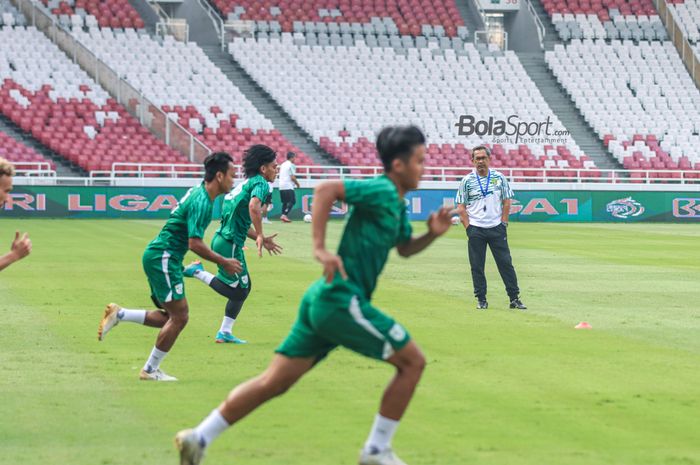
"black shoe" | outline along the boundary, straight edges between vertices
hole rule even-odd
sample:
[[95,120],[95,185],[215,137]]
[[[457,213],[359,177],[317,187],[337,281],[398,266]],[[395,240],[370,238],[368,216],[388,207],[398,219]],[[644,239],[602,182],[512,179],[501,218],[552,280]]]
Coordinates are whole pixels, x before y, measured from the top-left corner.
[[477,309],[484,310],[488,308],[488,303],[485,299],[483,300],[479,300],[478,302]]
[[516,298],[510,301],[510,309],[513,309],[526,310],[527,308],[521,301],[519,298]]

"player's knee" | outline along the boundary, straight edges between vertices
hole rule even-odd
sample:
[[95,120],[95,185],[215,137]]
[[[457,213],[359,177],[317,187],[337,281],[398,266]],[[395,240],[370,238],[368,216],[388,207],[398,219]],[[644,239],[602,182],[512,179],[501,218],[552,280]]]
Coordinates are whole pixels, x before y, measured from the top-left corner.
[[189,315],[187,311],[176,314],[170,316],[173,325],[175,325],[178,329],[182,330],[187,324],[189,320]]
[[415,366],[415,370],[417,371],[418,375],[421,375],[425,369],[427,365],[427,361],[425,357],[422,352],[418,351],[418,354],[414,362]]
[[403,369],[406,373],[416,378],[420,378],[427,365],[427,361],[425,357],[421,351],[418,349],[413,352],[410,357],[406,357]]
[[423,373],[428,362],[425,359],[422,353],[419,352],[415,356],[411,358],[407,364],[406,369],[409,375],[417,379],[419,379]]

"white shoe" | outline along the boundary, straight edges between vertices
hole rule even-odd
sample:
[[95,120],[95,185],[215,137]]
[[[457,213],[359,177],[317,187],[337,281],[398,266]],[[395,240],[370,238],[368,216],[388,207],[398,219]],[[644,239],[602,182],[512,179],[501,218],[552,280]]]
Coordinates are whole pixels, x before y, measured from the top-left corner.
[[178,379],[165,373],[161,370],[157,369],[149,373],[142,369],[139,376],[140,380],[153,381],[176,381]]
[[121,309],[121,307],[115,303],[111,303],[106,306],[103,317],[99,325],[98,330],[98,340],[102,341],[108,332],[119,323],[118,313]]
[[203,458],[205,450],[194,431],[195,430],[190,429],[179,431],[175,438],[175,444],[180,454],[180,465],[199,465]]
[[398,458],[391,448],[388,448],[383,451],[378,453],[371,453],[365,450],[362,451],[360,456],[359,465],[407,465],[399,458]]
[[265,224],[270,224],[272,223],[270,219],[265,217],[265,218],[262,219],[262,223]]

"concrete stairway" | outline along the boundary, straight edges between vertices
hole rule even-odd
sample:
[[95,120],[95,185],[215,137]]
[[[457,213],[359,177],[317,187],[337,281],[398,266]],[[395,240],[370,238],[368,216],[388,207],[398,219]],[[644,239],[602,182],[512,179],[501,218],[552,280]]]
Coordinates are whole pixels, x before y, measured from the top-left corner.
[[137,12],[143,20],[148,31],[151,34],[155,33],[156,24],[160,19],[158,15],[148,3],[147,0],[128,0],[131,5]]
[[544,61],[544,52],[516,53],[529,76],[533,80],[551,109],[570,132],[570,136],[574,139],[579,146],[596,164],[600,169],[622,169],[620,163],[612,157],[596,134],[586,121],[570,99],[567,93],[558,83]]
[[274,127],[289,141],[313,159],[315,163],[323,165],[339,165],[338,161],[322,149],[286,112],[276,101],[249,76],[227,51],[222,51],[217,31],[207,13],[196,0],[186,0],[181,4],[168,10],[170,17],[186,19],[189,26],[190,39],[198,44],[210,59],[241,91],[262,114],[272,121]]
[[87,172],[51,150],[39,142],[30,134],[25,132],[4,115],[0,114],[0,130],[6,134],[27,146],[28,146],[40,153],[46,158],[54,162],[57,176],[62,177],[77,177],[86,176]]
[[470,38],[473,38],[473,34],[475,31],[484,30],[485,26],[476,6],[475,0],[456,0],[456,6],[470,34]]

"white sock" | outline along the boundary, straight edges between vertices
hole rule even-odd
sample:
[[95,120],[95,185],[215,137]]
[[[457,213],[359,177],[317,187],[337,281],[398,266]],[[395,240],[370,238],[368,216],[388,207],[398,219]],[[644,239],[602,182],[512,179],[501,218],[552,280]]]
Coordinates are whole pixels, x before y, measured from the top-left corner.
[[365,450],[369,452],[381,452],[390,447],[392,439],[399,424],[399,421],[389,419],[379,414],[377,414],[369,436],[365,444]]
[[216,408],[195,428],[195,432],[205,447],[208,445],[230,426]]
[[211,281],[213,280],[215,276],[211,273],[205,270],[199,270],[194,272],[194,276],[197,280],[198,279],[208,285],[210,285]]
[[161,351],[154,346],[151,353],[149,358],[144,366],[144,371],[150,373],[158,369],[161,363],[167,354],[168,352]]
[[146,311],[144,310],[135,310],[123,308],[117,313],[117,318],[121,321],[128,322],[132,322],[143,325],[145,321]]
[[224,317],[220,328],[220,332],[228,333],[232,333],[232,329],[236,319],[225,316]]

